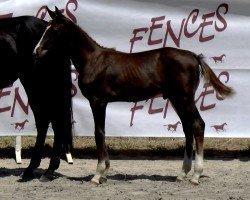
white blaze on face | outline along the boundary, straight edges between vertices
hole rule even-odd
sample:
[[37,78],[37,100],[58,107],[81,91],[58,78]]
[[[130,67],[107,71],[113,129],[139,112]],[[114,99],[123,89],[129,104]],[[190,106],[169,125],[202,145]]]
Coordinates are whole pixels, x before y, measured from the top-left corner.
[[47,31],[51,26],[48,26],[42,36],[35,48],[33,52],[35,54],[37,50],[37,49],[40,45],[43,39],[43,38]]

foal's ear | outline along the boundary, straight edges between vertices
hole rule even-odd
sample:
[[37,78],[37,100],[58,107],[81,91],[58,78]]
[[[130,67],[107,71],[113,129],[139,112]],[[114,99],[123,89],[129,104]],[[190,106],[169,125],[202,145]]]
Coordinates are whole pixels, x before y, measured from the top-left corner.
[[63,16],[60,10],[55,6],[55,10],[56,16],[61,17]]
[[46,6],[46,8],[51,18],[54,19],[56,17],[56,13],[52,11]]

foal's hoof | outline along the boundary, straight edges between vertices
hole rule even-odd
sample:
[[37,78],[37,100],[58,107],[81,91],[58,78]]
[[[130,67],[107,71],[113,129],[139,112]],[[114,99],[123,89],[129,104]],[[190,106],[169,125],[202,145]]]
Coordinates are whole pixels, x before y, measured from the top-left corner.
[[199,181],[196,179],[191,179],[190,182],[194,185],[199,185]]
[[98,178],[94,177],[93,177],[90,182],[95,185],[100,185],[98,184],[106,183],[107,182],[107,178],[103,177]]
[[177,182],[181,182],[185,180],[186,177],[185,176],[181,176],[181,175],[177,177],[176,180]]
[[101,177],[99,181],[101,183],[99,184],[106,183],[107,182],[107,178],[103,177]]
[[91,183],[97,186],[100,184],[99,180],[95,180],[91,179],[90,182]]

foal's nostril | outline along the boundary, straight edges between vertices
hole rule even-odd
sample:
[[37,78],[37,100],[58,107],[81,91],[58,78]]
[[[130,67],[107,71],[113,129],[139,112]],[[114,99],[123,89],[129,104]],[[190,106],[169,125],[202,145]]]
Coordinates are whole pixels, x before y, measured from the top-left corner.
[[42,48],[39,52],[39,57],[42,57],[46,55],[48,51],[49,50],[43,49]]

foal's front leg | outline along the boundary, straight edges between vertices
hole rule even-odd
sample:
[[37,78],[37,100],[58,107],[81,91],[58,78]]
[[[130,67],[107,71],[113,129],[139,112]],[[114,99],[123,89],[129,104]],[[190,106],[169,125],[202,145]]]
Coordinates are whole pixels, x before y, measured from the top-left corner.
[[106,109],[107,103],[96,101],[94,102],[90,102],[90,104],[92,111],[94,119],[95,125],[95,139],[97,148],[98,158],[98,162],[96,172],[94,176],[91,180],[92,183],[99,184],[106,182],[108,170],[110,166],[109,156],[107,150],[107,148],[105,142],[105,121]]

